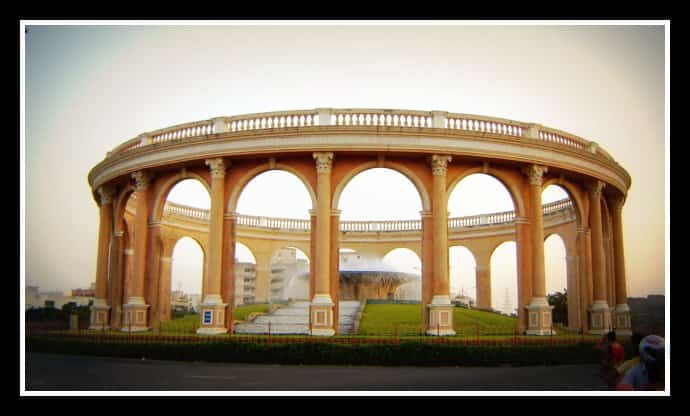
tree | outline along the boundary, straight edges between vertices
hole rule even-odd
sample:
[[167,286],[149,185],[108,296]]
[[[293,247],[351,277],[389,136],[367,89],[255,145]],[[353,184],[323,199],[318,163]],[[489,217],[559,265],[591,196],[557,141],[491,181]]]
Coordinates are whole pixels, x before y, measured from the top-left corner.
[[568,324],[568,312],[567,291],[568,290],[564,289],[563,293],[559,292],[555,292],[548,295],[548,301],[549,305],[553,306],[552,315],[552,321],[555,323],[559,323],[565,326],[569,325]]

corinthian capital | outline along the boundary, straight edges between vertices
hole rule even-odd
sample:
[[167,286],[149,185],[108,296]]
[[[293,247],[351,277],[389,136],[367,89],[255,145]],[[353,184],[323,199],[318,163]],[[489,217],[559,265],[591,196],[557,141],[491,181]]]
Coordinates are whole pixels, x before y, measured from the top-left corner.
[[334,156],[332,152],[317,152],[312,154],[316,162],[317,173],[330,173],[332,169],[332,161]]
[[601,196],[603,188],[605,187],[605,183],[602,181],[597,180],[589,184],[589,192],[591,196],[595,198],[599,198]]
[[138,171],[131,174],[132,177],[135,181],[135,191],[139,192],[145,190],[148,186],[152,178],[152,176],[149,172],[145,171]]
[[523,169],[523,173],[528,177],[529,184],[533,186],[542,186],[543,182],[543,175],[548,171],[548,167],[539,165],[533,164],[528,166]]
[[212,178],[224,178],[226,171],[226,166],[224,160],[221,158],[216,158],[212,159],[206,159],[205,164],[209,166]]
[[114,188],[110,186],[105,185],[98,188],[97,191],[99,195],[100,204],[103,205],[107,204],[111,204],[114,196],[115,190]]
[[452,156],[446,155],[432,155],[430,159],[432,170],[432,174],[435,176],[446,176],[447,172],[447,164],[452,160]]

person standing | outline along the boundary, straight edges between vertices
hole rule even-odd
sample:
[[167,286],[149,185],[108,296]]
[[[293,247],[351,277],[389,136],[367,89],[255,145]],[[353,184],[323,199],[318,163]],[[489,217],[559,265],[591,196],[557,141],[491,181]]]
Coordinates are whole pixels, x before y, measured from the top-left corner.
[[617,386],[617,390],[665,390],[665,342],[664,338],[656,335],[650,335],[643,338],[639,346],[640,362],[626,372],[621,381]]

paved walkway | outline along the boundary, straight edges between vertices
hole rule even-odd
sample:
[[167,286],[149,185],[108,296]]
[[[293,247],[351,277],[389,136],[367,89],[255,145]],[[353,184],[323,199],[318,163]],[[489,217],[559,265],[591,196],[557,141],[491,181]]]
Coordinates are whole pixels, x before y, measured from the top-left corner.
[[301,366],[157,361],[44,354],[33,353],[25,357],[26,390],[123,390],[138,391],[143,390],[270,391],[487,391],[505,390],[510,391],[544,391],[605,390],[598,378],[596,365],[513,367],[386,367],[364,366]]

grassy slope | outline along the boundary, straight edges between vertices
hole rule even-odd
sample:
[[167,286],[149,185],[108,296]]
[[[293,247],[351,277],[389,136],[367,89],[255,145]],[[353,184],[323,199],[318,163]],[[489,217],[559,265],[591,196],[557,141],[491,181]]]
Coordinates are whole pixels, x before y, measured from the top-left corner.
[[[163,333],[171,332],[172,333],[194,333],[195,328],[198,328],[200,321],[200,315],[188,315],[184,317],[164,322],[161,323]],[[268,312],[269,308],[269,304],[256,304],[254,305],[239,306],[234,308],[233,317],[236,320],[245,320],[248,315],[253,312]]]
[[[422,332],[422,305],[394,304],[368,304],[363,311],[359,329],[359,335],[374,335],[393,334],[396,322],[398,335],[415,335]],[[511,334],[517,323],[516,318],[509,317],[492,313],[455,307],[453,311],[454,327],[458,335],[475,335],[478,324],[481,335],[498,334]]]

